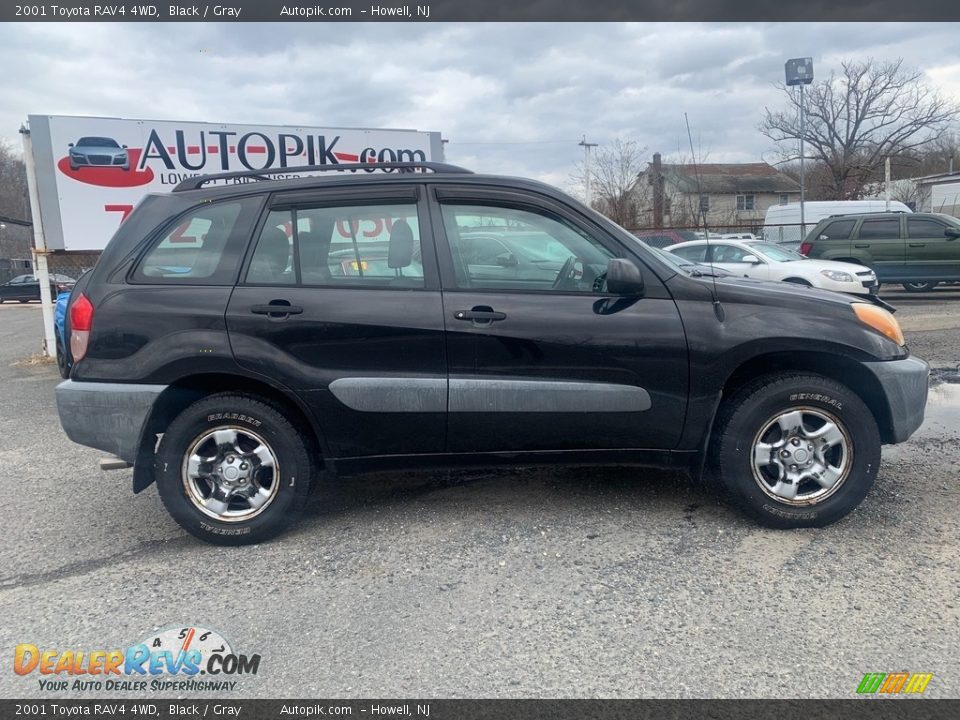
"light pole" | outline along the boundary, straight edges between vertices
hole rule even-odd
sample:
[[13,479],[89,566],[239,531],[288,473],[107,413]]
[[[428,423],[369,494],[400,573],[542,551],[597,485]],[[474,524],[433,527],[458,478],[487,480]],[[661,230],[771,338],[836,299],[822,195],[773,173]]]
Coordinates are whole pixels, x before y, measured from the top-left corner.
[[806,234],[805,219],[805,147],[804,143],[805,127],[804,86],[812,83],[814,75],[812,57],[790,59],[785,64],[786,86],[799,86],[799,108],[800,136],[799,140],[800,150],[800,196],[801,242]]
[[587,143],[584,134],[582,141],[577,145],[584,147],[585,156],[584,160],[585,182],[585,203],[589,208],[591,205],[591,169],[590,165],[591,155],[591,148],[596,147],[598,143]]

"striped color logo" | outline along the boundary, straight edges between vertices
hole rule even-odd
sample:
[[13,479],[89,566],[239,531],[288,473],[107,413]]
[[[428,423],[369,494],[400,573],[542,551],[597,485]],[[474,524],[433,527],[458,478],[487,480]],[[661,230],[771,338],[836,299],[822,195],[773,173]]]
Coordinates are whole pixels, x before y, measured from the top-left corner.
[[859,694],[922,694],[933,677],[933,673],[914,673],[901,672],[897,673],[866,673],[855,691]]

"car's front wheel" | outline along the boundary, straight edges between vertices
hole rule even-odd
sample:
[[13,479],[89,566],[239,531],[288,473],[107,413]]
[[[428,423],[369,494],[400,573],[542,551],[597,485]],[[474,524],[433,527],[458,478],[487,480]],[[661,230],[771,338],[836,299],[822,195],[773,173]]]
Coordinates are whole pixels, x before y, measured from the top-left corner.
[[713,469],[747,512],[765,525],[780,528],[824,526],[844,517],[858,505],[870,490],[878,472],[881,442],[875,419],[861,399],[847,387],[826,377],[816,375],[785,373],[761,377],[745,385],[724,401],[717,419],[717,434],[710,451]]
[[177,416],[164,433],[157,454],[157,485],[164,505],[176,521],[195,537],[214,544],[239,545],[264,541],[280,533],[297,518],[305,505],[315,468],[311,443],[300,432],[285,410],[254,396],[234,393],[222,393],[197,401]]

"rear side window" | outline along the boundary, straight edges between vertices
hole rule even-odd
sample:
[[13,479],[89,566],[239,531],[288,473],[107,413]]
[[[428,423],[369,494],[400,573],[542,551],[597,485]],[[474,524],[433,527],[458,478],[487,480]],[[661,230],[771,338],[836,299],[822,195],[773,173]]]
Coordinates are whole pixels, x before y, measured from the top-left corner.
[[692,246],[674,249],[669,250],[680,257],[692,262],[701,263],[705,261],[707,248],[704,244],[703,246]]
[[820,239],[831,240],[848,240],[856,223],[856,219],[846,219],[844,220],[836,220],[826,225],[819,236]]
[[204,204],[184,214],[163,231],[143,257],[134,272],[132,280],[152,284],[188,284],[229,285],[233,284],[253,220],[262,201],[261,197],[250,197],[225,202]]
[[908,218],[908,233],[911,238],[941,238],[945,237],[945,225],[937,221],[923,218]]
[[859,234],[859,239],[896,239],[900,237],[900,224],[898,218],[890,218],[888,219],[865,219],[862,223]]
[[251,284],[280,285],[424,287],[424,278],[420,232],[416,202],[332,207],[298,207],[271,211],[263,227],[246,275],[246,282]]

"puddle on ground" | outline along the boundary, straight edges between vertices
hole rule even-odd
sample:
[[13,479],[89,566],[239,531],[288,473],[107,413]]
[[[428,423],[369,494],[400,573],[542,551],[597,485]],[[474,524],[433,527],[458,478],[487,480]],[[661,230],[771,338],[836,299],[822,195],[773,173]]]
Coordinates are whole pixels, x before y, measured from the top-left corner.
[[911,439],[960,439],[960,384],[953,382],[936,382],[930,385],[924,423]]

